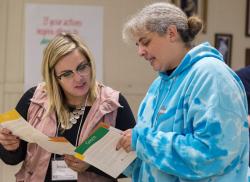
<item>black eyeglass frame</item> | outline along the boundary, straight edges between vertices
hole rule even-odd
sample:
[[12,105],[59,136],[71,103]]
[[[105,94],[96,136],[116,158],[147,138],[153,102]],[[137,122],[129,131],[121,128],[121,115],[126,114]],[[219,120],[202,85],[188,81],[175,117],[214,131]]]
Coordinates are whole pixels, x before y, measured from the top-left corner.
[[86,70],[86,67],[91,67],[91,65],[88,61],[87,63],[80,63],[75,70],[69,70],[59,75],[56,75],[55,73],[55,77],[60,80],[62,79],[62,77],[66,78],[68,77],[64,75],[70,73],[72,74],[76,73],[75,72],[81,75],[79,72],[79,68],[82,66],[84,66]]

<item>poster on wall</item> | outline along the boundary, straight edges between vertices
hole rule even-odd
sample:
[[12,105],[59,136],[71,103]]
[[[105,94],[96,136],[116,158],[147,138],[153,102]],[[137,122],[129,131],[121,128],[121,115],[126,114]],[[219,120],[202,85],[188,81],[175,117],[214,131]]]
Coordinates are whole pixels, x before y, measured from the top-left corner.
[[58,34],[62,32],[66,32],[78,34],[89,47],[94,57],[96,65],[96,69],[97,79],[102,82],[103,68],[103,60],[102,62],[103,54],[103,49],[102,44],[103,36],[102,38],[103,30],[103,7],[95,6],[71,5],[42,4],[32,4],[28,3],[25,7],[25,47],[24,64],[25,62],[24,89],[26,90],[34,86],[38,83],[42,81],[41,71],[42,57],[43,51],[46,46],[50,40]]

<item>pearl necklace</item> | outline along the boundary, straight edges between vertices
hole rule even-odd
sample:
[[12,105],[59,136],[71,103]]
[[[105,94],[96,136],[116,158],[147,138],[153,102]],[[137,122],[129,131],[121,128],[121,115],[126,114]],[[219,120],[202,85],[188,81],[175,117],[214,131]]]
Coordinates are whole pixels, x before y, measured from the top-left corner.
[[75,108],[71,113],[70,111],[69,123],[68,127],[65,129],[69,129],[72,128],[73,125],[77,123],[78,119],[82,116],[83,117],[82,115],[84,115],[87,102],[88,98],[88,94],[85,101],[85,104],[79,108]]
[[69,118],[70,123],[75,124],[77,123],[77,121],[80,117],[80,116],[84,114],[85,110],[85,106],[82,106],[82,107],[74,109],[71,113],[70,111],[70,120]]

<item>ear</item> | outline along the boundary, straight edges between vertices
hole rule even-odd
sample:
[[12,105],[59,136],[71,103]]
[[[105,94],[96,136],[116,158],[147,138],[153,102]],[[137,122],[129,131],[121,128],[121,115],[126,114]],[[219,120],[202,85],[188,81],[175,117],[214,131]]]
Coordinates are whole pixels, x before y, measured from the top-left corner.
[[178,37],[178,33],[177,29],[175,25],[171,25],[168,27],[167,34],[171,42],[175,42],[176,41]]

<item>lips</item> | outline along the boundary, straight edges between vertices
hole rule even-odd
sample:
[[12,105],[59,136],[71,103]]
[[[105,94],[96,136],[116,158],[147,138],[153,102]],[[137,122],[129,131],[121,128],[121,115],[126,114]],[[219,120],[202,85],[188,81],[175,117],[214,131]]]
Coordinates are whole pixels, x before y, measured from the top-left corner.
[[83,83],[83,84],[75,86],[75,88],[79,89],[84,88],[84,87],[86,84],[87,83]]
[[152,65],[155,59],[155,57],[146,58],[145,56],[145,59],[150,62],[151,66]]

